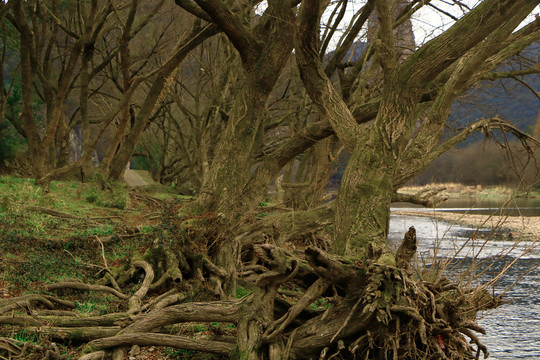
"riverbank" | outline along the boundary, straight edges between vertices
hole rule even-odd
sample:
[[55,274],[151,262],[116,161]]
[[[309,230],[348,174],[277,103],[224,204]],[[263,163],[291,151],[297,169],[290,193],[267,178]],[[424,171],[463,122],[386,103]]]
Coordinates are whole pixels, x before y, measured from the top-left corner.
[[529,198],[540,198],[540,190],[529,189],[518,191],[514,188],[502,185],[494,186],[471,185],[467,185],[456,183],[443,183],[437,184],[435,183],[422,186],[407,186],[400,188],[400,192],[408,194],[414,194],[433,189],[444,189],[441,193],[441,195],[446,196],[450,199],[454,200],[475,198],[478,199],[496,199]]
[[519,240],[536,240],[540,241],[540,216],[513,216],[485,215],[466,213],[456,213],[448,211],[432,210],[421,209],[417,210],[407,209],[406,210],[394,209],[391,214],[398,215],[415,216],[428,217],[433,219],[476,229],[486,229],[508,234],[514,239]]
[[[439,194],[448,199],[436,209],[414,208],[401,209],[397,208],[391,213],[398,215],[417,216],[426,217],[475,229],[486,229],[508,235],[514,239],[535,240],[540,240],[540,217],[537,213],[530,216],[523,216],[513,213],[510,217],[507,212],[499,212],[494,209],[507,207],[518,208],[523,207],[523,201],[534,201],[535,205],[537,200],[526,200],[530,199],[537,199],[540,195],[539,191],[518,192],[510,187],[498,186],[485,187],[481,186],[470,186],[451,183],[449,184],[431,184],[427,186],[412,186],[401,188],[400,192],[411,194],[424,192],[429,189],[445,189]],[[493,210],[492,215],[475,211],[466,211],[468,207],[477,209],[486,205]],[[455,211],[443,209],[447,207],[462,208]]]

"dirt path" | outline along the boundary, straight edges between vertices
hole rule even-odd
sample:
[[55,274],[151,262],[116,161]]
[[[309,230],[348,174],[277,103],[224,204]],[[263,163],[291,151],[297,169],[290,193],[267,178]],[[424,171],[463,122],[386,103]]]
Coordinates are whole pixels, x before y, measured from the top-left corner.
[[126,169],[124,175],[124,179],[129,186],[132,187],[145,186],[149,184],[136,172],[134,170]]

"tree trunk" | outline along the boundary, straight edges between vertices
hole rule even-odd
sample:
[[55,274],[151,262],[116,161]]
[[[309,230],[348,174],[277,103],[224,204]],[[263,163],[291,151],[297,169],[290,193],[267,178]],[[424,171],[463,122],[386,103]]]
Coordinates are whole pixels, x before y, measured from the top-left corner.
[[21,118],[26,135],[28,140],[30,152],[32,159],[32,173],[36,178],[40,178],[45,172],[45,164],[37,160],[39,155],[45,151],[40,148],[41,139],[37,129],[33,113],[33,87],[34,75],[31,63],[31,55],[33,38],[32,33],[27,23],[25,14],[20,0],[16,0],[14,4],[15,17],[19,28],[21,40],[20,43],[20,52],[22,87],[22,105]]
[[387,239],[390,214],[389,210],[393,191],[393,181],[394,163],[391,158],[384,156],[380,137],[373,133],[366,144],[360,143],[352,154],[344,173],[340,185],[337,198],[335,223],[336,229],[336,237],[334,241],[333,250],[336,254],[357,253],[361,259],[366,257],[371,246],[380,255],[381,251],[387,252]]
[[227,126],[221,137],[215,152],[215,156],[210,167],[206,183],[199,198],[199,203],[203,209],[213,209],[233,221],[246,209],[252,209],[253,206],[248,198],[243,201],[233,201],[245,198],[244,189],[245,184],[249,181],[252,168],[255,163],[255,155],[260,151],[262,144],[262,122],[266,108],[266,100],[269,94],[269,90],[261,89],[257,81],[253,81],[254,74],[247,74],[244,86],[237,95]]

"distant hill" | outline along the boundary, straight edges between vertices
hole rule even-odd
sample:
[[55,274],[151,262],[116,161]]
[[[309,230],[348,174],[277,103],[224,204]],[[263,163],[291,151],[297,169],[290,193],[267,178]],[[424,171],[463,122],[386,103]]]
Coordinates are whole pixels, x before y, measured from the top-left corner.
[[[513,79],[504,79],[493,81],[483,81],[456,101],[452,107],[449,122],[453,127],[463,127],[477,119],[492,117],[496,115],[515,124],[519,129],[531,133],[537,118],[540,107],[540,101],[527,86]],[[521,55],[510,59],[498,68],[497,71],[508,71],[529,68],[540,61],[540,42],[536,42],[523,51]],[[361,53],[367,47],[365,43],[359,42],[348,53],[344,59],[354,61],[359,58]],[[536,91],[540,93],[540,75],[533,74],[522,77],[524,81]],[[465,144],[469,143],[475,139],[470,138]]]
[[[482,117],[486,118],[498,115],[502,118],[511,122],[524,131],[531,133],[540,109],[540,101],[527,86],[514,79],[503,79],[495,81],[483,81],[476,87],[472,89],[463,97],[456,101],[452,107],[449,123],[458,126],[462,126]],[[509,71],[527,68],[540,61],[540,41],[529,46],[519,57],[511,58],[496,71]],[[540,93],[540,75],[532,74],[521,78],[536,91]]]

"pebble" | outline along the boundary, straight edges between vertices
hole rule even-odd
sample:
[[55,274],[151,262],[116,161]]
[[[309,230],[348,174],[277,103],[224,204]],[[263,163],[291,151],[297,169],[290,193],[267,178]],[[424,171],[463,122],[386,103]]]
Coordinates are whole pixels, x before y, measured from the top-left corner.
[[133,345],[131,348],[129,353],[130,357],[133,357],[139,354],[140,352],[140,346],[136,345]]

